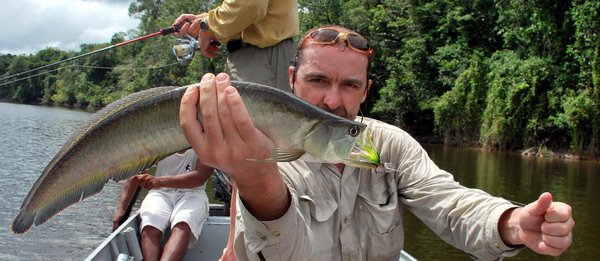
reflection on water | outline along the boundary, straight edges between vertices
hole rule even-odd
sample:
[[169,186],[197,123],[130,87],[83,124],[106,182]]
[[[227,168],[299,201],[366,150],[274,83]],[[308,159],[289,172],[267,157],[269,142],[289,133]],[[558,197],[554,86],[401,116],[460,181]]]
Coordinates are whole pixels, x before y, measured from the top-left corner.
[[[443,169],[448,171],[454,175],[456,180],[468,187],[478,188],[495,195],[519,202],[529,203],[535,200],[541,193],[548,191],[552,193],[555,200],[569,203],[573,207],[576,224],[573,246],[557,260],[560,260],[595,260],[600,254],[599,244],[600,240],[600,226],[595,225],[597,218],[600,214],[600,205],[597,200],[600,187],[600,163],[596,162],[543,158],[525,158],[513,153],[494,153],[468,149],[448,148],[436,145],[424,145],[431,158]],[[415,256],[423,260],[465,260],[470,258],[465,254],[446,244],[411,214],[407,210],[405,223],[406,235],[406,250]],[[529,250],[525,250],[515,257],[507,260],[556,260],[552,257],[546,257],[538,255]]]
[[[54,108],[0,103],[0,194],[0,260],[83,260],[110,232],[111,222],[120,187],[117,183],[109,182],[99,195],[92,197],[69,208],[42,226],[35,227],[25,235],[19,236],[9,233],[8,228],[26,194],[51,158],[75,128],[89,117],[90,113]],[[432,158],[441,168],[451,172],[461,184],[482,189],[492,194],[525,203],[533,201],[544,191],[552,192],[556,200],[567,202],[573,206],[576,225],[573,247],[557,260],[595,260],[600,254],[600,226],[595,225],[600,214],[599,194],[600,186],[600,163],[581,161],[539,158],[524,158],[519,155],[484,152],[475,150],[449,148],[427,145],[426,149]],[[421,260],[471,260],[467,255],[443,242],[407,211],[405,218],[406,250]],[[543,257],[529,251],[524,251],[518,256],[507,260],[556,260],[550,257]]]

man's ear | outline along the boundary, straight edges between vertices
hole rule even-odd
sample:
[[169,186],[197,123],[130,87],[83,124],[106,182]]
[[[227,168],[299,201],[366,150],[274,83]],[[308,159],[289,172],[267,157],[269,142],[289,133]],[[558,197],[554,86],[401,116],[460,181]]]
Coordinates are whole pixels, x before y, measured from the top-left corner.
[[295,82],[296,74],[296,70],[295,66],[291,66],[288,68],[289,78],[289,83],[292,90],[293,92]]
[[368,93],[370,89],[372,84],[372,80],[369,79],[367,85],[367,86],[365,90],[365,92],[361,100],[361,103],[363,103],[366,99],[368,97]]

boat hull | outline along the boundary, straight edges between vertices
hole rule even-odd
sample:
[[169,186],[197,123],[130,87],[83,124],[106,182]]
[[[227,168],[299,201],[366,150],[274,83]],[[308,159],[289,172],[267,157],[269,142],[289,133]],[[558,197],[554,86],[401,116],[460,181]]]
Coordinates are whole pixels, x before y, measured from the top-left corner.
[[[129,218],[104,241],[85,259],[86,261],[141,260],[140,235],[139,229],[140,221],[139,212]],[[196,245],[187,251],[184,261],[208,260],[219,260],[226,245],[229,231],[230,219],[226,214],[226,209],[223,205],[215,204],[211,204],[211,212],[204,225]],[[403,250],[400,257],[399,261],[416,261],[416,259]],[[119,255],[124,258],[119,260]]]
[[[119,255],[126,258],[125,260],[142,260],[140,242],[140,234],[139,227],[141,219],[138,212],[130,217],[118,228],[110,235],[84,260],[89,261],[105,261],[120,260]],[[221,256],[223,250],[227,243],[230,224],[230,220],[229,216],[225,216],[226,212],[223,205],[215,204],[211,204],[211,214],[204,223],[202,231],[196,244],[189,249],[183,261],[210,260],[218,260]]]

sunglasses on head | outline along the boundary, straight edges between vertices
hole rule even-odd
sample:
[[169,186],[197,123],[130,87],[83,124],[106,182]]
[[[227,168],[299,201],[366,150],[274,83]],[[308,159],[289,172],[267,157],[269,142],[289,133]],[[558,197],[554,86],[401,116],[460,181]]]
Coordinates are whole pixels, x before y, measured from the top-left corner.
[[350,48],[356,51],[361,53],[365,53],[371,55],[373,51],[368,43],[367,39],[360,35],[352,32],[341,32],[335,29],[329,28],[323,28],[315,30],[307,35],[304,39],[300,48],[302,48],[306,42],[306,40],[310,38],[311,42],[317,44],[330,45],[334,44],[339,41],[346,44]]

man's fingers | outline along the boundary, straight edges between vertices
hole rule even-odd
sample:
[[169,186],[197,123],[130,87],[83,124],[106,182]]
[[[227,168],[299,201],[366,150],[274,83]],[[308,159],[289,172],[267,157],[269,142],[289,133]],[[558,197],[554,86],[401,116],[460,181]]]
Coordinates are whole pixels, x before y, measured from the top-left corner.
[[254,137],[256,129],[246,108],[241,97],[237,91],[234,87],[228,87],[225,89],[225,93],[227,96],[227,102],[232,112],[233,120],[241,138],[246,141],[250,140]]
[[527,213],[532,216],[540,216],[544,215],[552,203],[552,196],[550,193],[546,192],[540,196],[538,200],[529,204],[522,209]]
[[178,36],[183,36],[187,35],[189,30],[190,24],[186,22],[187,23],[183,23],[179,30],[175,33],[174,34]]
[[172,25],[174,26],[181,25],[183,25],[182,26],[179,31],[174,33],[176,35],[185,35],[189,32],[189,28],[190,24],[187,22],[191,22],[190,23],[196,19],[195,15],[191,14],[181,14],[175,21]]
[[181,25],[182,24],[187,21],[185,18],[185,14],[180,15],[177,19],[176,17],[176,19],[172,25],[173,26]]
[[[198,34],[198,47],[203,56],[204,56],[211,59],[216,57],[220,49],[220,45],[213,45],[210,43],[214,42],[218,43],[218,41],[210,31],[206,31],[208,32],[202,32]],[[196,31],[200,31],[199,28],[199,23],[194,23],[198,25],[198,30]]]
[[197,144],[202,145],[204,136],[202,130],[202,126],[197,120],[198,89],[194,86],[189,86],[182,98],[180,109],[180,124],[187,139],[190,144]]
[[153,176],[145,174],[146,175],[142,175],[138,176],[138,179],[141,183],[146,184],[149,180],[153,179]]
[[552,248],[558,249],[563,251],[571,245],[572,241],[572,238],[570,233],[569,235],[560,237],[547,235],[542,235],[542,240],[545,245]]
[[230,107],[226,99],[225,89],[231,85],[229,78],[226,73],[221,73],[217,75],[217,93],[219,108],[219,117],[223,131],[225,139],[229,141],[230,144],[236,144],[240,140],[238,131],[233,118],[232,114],[233,112]]
[[544,234],[554,236],[566,236],[570,234],[571,233],[574,226],[574,221],[571,219],[567,220],[569,221],[563,222],[558,222],[552,223],[546,222],[542,224],[541,231]]
[[220,50],[220,47],[209,45],[203,48],[202,46],[200,47],[202,55],[210,59],[211,59],[215,58],[218,54]]
[[220,50],[220,47],[218,46],[214,46],[209,44],[208,48],[207,49],[207,53],[206,57],[211,58],[211,59],[216,57],[218,54]]
[[190,25],[187,28],[186,33],[192,37],[194,38],[198,38],[198,33],[200,29],[199,24],[197,21],[190,21],[190,22],[185,24],[184,26]]
[[550,246],[541,241],[540,241],[536,249],[531,249],[540,254],[552,256],[560,256],[565,250],[566,249],[561,249]]
[[572,215],[572,210],[571,206],[561,202],[554,202],[548,209],[545,214],[545,218],[546,222],[565,222],[570,219],[571,219]]
[[220,142],[223,138],[223,132],[218,113],[217,91],[215,77],[213,74],[205,74],[201,81],[200,88],[200,96],[199,100],[202,119],[202,124],[204,131],[206,141],[210,143],[215,142]]
[[182,24],[189,21],[193,21],[196,20],[196,16],[192,14],[183,14],[179,16],[172,25],[174,26],[177,25]]

